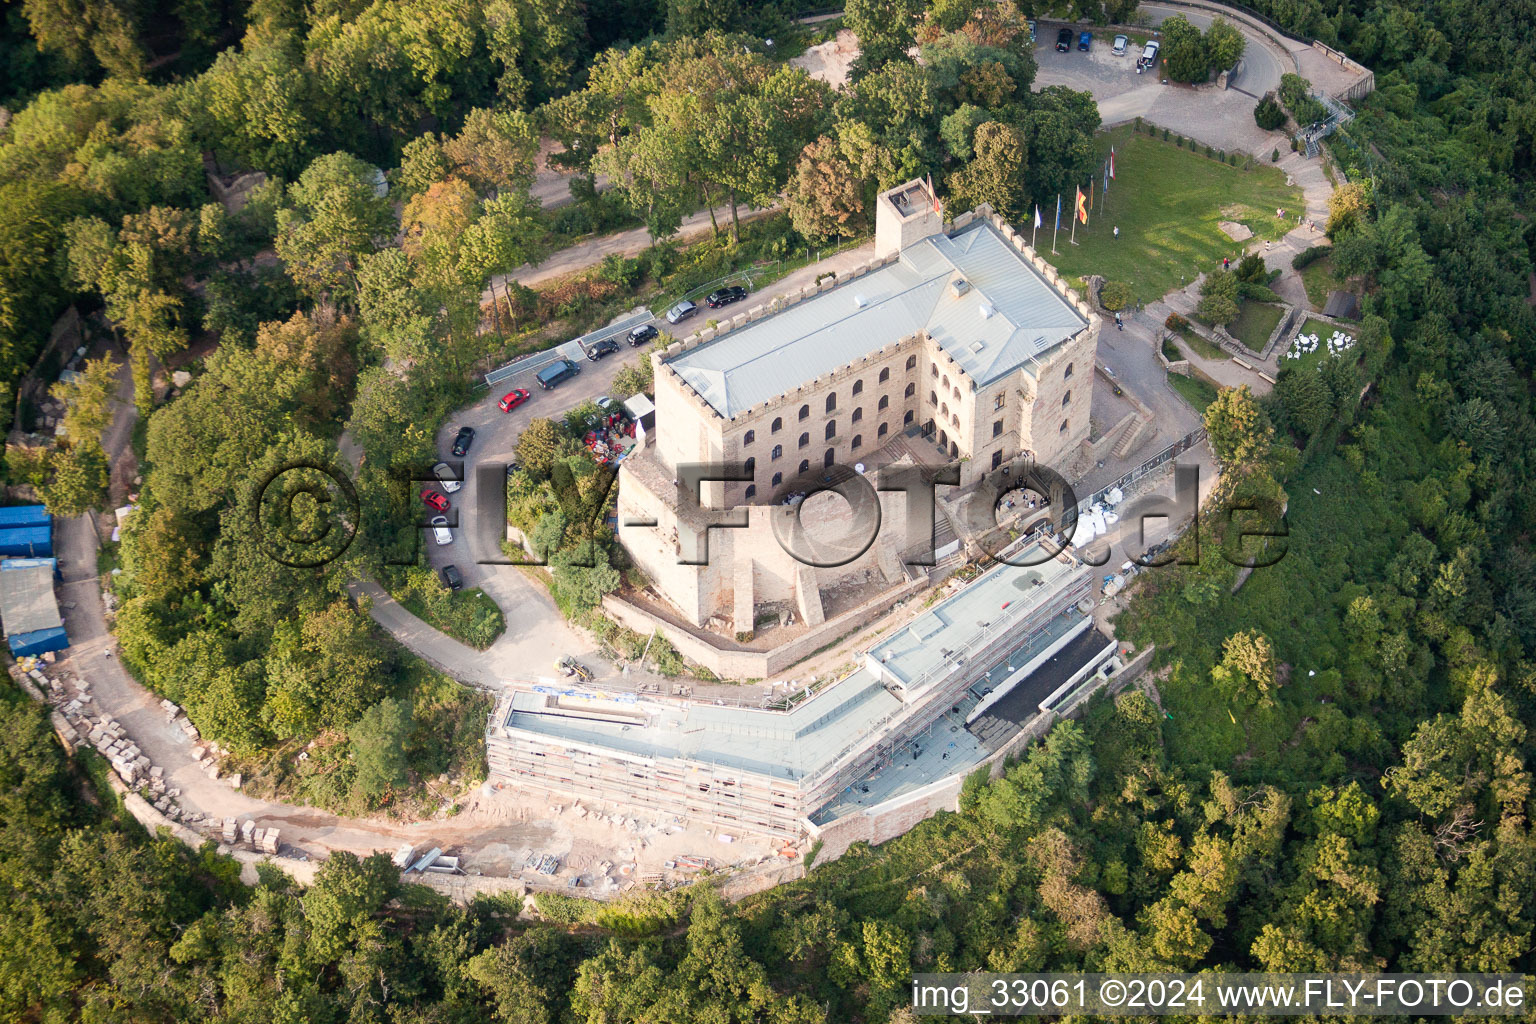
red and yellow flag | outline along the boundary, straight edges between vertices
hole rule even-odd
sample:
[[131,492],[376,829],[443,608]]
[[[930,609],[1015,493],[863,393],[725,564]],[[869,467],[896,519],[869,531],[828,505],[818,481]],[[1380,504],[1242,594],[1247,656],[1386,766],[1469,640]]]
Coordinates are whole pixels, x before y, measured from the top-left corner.
[[1077,215],[1080,221],[1085,224],[1088,222],[1088,213],[1085,196],[1082,192],[1079,186],[1076,192],[1076,207]]

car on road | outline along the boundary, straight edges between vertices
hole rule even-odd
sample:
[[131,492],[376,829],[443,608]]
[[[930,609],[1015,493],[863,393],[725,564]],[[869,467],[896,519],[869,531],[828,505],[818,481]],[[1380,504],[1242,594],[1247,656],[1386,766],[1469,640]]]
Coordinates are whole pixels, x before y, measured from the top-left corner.
[[445,492],[452,493],[462,488],[462,481],[456,478],[454,470],[446,462],[440,462],[433,467],[433,475],[439,480]]
[[1138,74],[1147,69],[1152,69],[1157,63],[1160,44],[1156,40],[1146,44],[1137,63]]
[[738,286],[730,286],[711,293],[707,298],[707,305],[712,309],[719,308],[744,299],[748,293],[744,287]]
[[696,314],[699,309],[694,302],[683,300],[669,309],[666,314],[666,320],[671,324],[676,324]]
[[430,488],[426,488],[420,492],[420,496],[424,503],[440,512],[447,512],[450,507],[449,499],[441,493]]
[[497,403],[502,412],[510,412],[531,398],[529,390],[519,388],[508,393]]
[[1088,31],[1084,31],[1079,34],[1077,48],[1080,52],[1087,52],[1091,50],[1092,34]]
[[433,530],[435,543],[442,547],[453,543],[453,538],[448,526],[448,520],[446,516],[439,515],[431,518],[430,523]]
[[591,361],[597,361],[620,350],[617,343],[610,339],[604,339],[594,343],[586,350],[586,357]]
[[476,433],[472,427],[464,426],[458,430],[451,448],[451,454],[456,457],[463,457],[468,453]]
[[448,565],[443,568],[441,572],[441,577],[444,584],[452,591],[458,591],[462,589],[463,585],[463,578],[459,569],[454,565]]
[[1062,28],[1058,33],[1055,48],[1058,52],[1070,52],[1072,43],[1072,31],[1067,28]]
[[628,344],[632,347],[637,347],[653,340],[658,337],[660,331],[652,324],[645,324],[630,331],[628,335]]
[[1114,36],[1112,51],[1113,56],[1124,56],[1127,52],[1129,41],[1127,36],[1122,34]]
[[568,359],[560,359],[542,368],[536,375],[536,381],[543,390],[552,390],[561,383],[579,374],[581,369],[577,364]]

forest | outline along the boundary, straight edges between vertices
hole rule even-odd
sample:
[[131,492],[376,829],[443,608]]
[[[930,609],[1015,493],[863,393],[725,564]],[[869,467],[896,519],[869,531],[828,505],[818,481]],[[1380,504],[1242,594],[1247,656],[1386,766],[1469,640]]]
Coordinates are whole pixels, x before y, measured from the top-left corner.
[[[971,779],[961,806],[876,849],[860,846],[798,881],[729,906],[708,883],[601,907],[545,897],[537,921],[491,899],[456,908],[400,882],[385,858],[332,857],[306,890],[274,870],[247,888],[230,861],[142,832],[103,785],[100,760],[64,756],[41,709],[8,690],[0,714],[0,1017],[13,1021],[910,1022],[906,984],[916,970],[1536,970],[1536,852],[1529,762],[1536,722],[1536,505],[1532,199],[1533,7],[1489,0],[1256,0],[1286,30],[1334,44],[1374,69],[1378,85],[1331,147],[1342,173],[1319,258],[1364,291],[1360,344],[1347,357],[1286,367],[1272,396],[1224,391],[1205,414],[1223,488],[1182,551],[1191,563],[1145,574],[1116,630],[1157,650],[1149,688],[1099,699],[990,781]],[[1099,115],[1087,94],[1031,88],[1036,73],[1024,18],[1048,13],[1108,22],[1125,6],[854,0],[843,20],[868,41],[849,88],[835,92],[784,63],[807,39],[792,7],[735,0],[319,0],[7,0],[0,34],[0,361],[7,420],[31,416],[14,394],[68,304],[110,333],[132,368],[141,505],[120,549],[118,637],[127,666],[253,766],[318,741],[314,775],[284,781],[289,797],[352,812],[410,807],[431,775],[469,779],[483,707],[384,638],[346,599],[346,581],[411,557],[394,470],[432,457],[438,423],[466,397],[472,370],[586,314],[579,296],[508,289],[488,323],[481,296],[490,279],[594,229],[643,224],[657,244],[614,276],[663,280],[697,260],[728,267],[769,238],[783,256],[866,231],[876,189],[927,173],[957,203],[1050,195],[1090,170]],[[346,557],[318,568],[277,567],[242,525],[261,515],[247,481],[280,463],[334,464],[343,431],[361,453],[362,530]],[[8,448],[5,473],[69,516],[105,502],[113,367],[101,360],[68,385],[69,429],[55,446]],[[1285,511],[1285,558],[1241,582],[1228,559],[1191,556],[1230,543],[1243,507]],[[576,176],[571,206],[544,211],[530,195],[541,137]],[[724,209],[697,253],[670,240],[685,214]],[[218,201],[207,181],[265,174],[236,210]],[[750,225],[742,214],[782,197],[787,215]],[[195,371],[188,388],[166,392],[169,365]]]

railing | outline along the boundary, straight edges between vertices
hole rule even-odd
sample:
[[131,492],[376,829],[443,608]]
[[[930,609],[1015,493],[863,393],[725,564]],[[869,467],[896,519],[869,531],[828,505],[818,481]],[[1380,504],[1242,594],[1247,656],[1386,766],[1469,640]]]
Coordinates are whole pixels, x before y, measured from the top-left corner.
[[568,346],[575,344],[584,352],[593,343],[626,334],[634,328],[649,322],[655,318],[648,308],[642,307],[639,312],[618,322],[606,326],[582,336],[541,351],[523,356],[485,375],[483,381],[484,387],[491,388],[515,375],[555,357],[563,349],[569,352]]
[[1092,493],[1077,504],[1080,515],[1102,500],[1111,491],[1117,488],[1123,488],[1135,482],[1206,439],[1207,434],[1205,428],[1199,428],[1175,442],[1114,482]]

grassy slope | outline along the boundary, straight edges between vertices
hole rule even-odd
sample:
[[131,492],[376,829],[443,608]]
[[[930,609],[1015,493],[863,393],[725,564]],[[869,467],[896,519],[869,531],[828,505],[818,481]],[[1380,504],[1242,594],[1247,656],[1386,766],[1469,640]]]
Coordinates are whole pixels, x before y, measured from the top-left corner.
[[[1077,225],[1077,246],[1068,243],[1072,195],[1063,195],[1063,222],[1055,256],[1049,254],[1054,213],[1041,209],[1045,222],[1039,233],[1039,249],[1065,275],[1079,277],[1094,273],[1129,283],[1139,302],[1152,301],[1227,257],[1240,254],[1242,247],[1223,234],[1217,224],[1226,219],[1245,224],[1259,238],[1280,238],[1289,226],[1272,215],[1277,207],[1300,207],[1301,189],[1286,186],[1283,171],[1257,163],[1247,172],[1125,127],[1101,135],[1100,148],[1107,154],[1110,144],[1116,148],[1116,176],[1106,203],[1090,214],[1088,225]],[[1118,240],[1112,236],[1115,225],[1121,230]]]
[[1276,305],[1245,300],[1241,305],[1239,316],[1227,329],[1253,353],[1261,352],[1284,313],[1284,309]]

